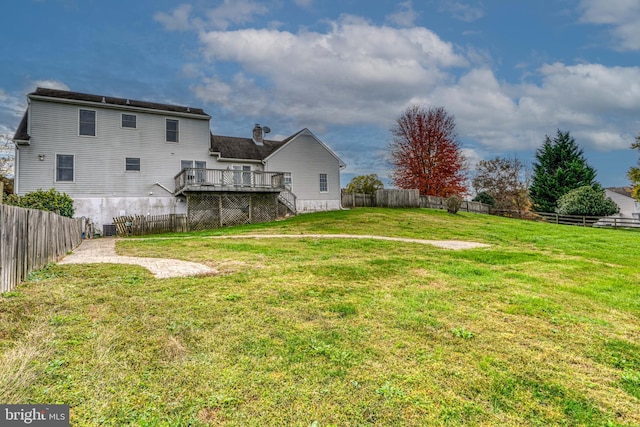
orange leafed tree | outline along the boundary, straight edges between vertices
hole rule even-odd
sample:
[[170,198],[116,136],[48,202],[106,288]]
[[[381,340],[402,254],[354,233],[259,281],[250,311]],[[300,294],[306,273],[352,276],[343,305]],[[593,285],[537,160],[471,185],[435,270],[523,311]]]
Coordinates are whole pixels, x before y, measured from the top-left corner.
[[416,105],[407,109],[396,121],[395,125],[390,129],[394,139],[390,146],[391,163],[394,167],[391,178],[395,186],[402,189],[419,189],[421,195],[429,195],[441,197],[466,194],[467,190],[465,183],[466,179],[466,159],[461,151],[461,144],[457,137],[454,118],[443,107],[425,109]]

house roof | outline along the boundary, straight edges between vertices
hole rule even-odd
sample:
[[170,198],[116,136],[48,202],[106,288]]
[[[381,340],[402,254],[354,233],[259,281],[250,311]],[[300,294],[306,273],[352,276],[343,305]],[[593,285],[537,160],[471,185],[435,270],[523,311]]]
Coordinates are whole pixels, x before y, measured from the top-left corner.
[[202,109],[185,106],[180,106],[128,99],[81,93],[54,89],[42,88],[38,87],[36,90],[28,95],[31,99],[41,97],[61,100],[80,101],[94,103],[99,103],[124,107],[131,107],[170,112],[189,114],[206,118],[211,118]]
[[[284,144],[281,145],[281,147],[285,145],[299,136],[303,134],[306,134],[314,139],[332,155],[338,162],[340,169],[346,168],[346,164],[338,157],[336,153],[332,150],[311,132],[308,128],[305,128],[290,136],[282,141]],[[268,156],[270,157],[277,154],[276,153],[280,148],[280,147]]]
[[264,140],[262,145],[256,145],[252,138],[245,138],[215,135],[211,134],[211,139],[210,152],[219,154],[219,159],[236,159],[262,161],[275,151],[288,142],[291,137],[282,141]]
[[632,189],[628,187],[608,187],[610,188],[606,188],[606,190],[628,197],[632,198]]

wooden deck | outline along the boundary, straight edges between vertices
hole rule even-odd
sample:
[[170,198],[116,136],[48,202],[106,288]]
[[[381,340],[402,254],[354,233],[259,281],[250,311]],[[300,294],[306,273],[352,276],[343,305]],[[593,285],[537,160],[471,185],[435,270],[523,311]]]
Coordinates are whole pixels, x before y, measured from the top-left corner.
[[285,190],[284,179],[284,173],[280,172],[250,171],[213,169],[185,168],[175,176],[175,189],[174,193],[176,196],[187,192],[209,192],[278,193]]

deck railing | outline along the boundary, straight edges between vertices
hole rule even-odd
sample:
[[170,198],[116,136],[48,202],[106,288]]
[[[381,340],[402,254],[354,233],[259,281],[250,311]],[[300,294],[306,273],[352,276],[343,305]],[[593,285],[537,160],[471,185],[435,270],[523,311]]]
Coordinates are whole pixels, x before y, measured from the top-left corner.
[[211,169],[193,168],[185,168],[175,176],[175,193],[177,194],[185,190],[220,191],[254,191],[257,189],[279,191],[285,189],[284,180],[284,173],[280,172]]

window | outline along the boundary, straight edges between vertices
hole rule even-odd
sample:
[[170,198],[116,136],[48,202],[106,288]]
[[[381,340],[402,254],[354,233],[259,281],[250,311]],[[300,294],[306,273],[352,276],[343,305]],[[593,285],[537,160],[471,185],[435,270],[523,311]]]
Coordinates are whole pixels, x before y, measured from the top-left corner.
[[79,109],[79,135],[84,136],[96,136],[96,111],[92,110]]
[[56,154],[56,182],[74,182],[74,155]]
[[245,165],[240,166],[235,164],[233,167],[234,172],[233,179],[233,185],[251,186],[251,166]]
[[137,119],[136,115],[130,114],[122,114],[121,117],[121,124],[122,128],[127,128],[136,129],[137,127]]
[[195,171],[190,171],[187,175],[187,180],[190,182],[196,182],[201,183],[206,182],[206,161],[181,160],[181,170],[194,168],[195,164]]
[[166,119],[166,142],[179,142],[179,121],[172,119]]
[[127,157],[125,160],[125,171],[136,171],[140,172],[141,168],[140,158],[131,158]]
[[319,175],[320,192],[328,192],[328,185],[327,174],[323,174],[325,173]]
[[284,186],[288,189],[290,190],[292,187],[292,179],[291,172],[284,172]]

